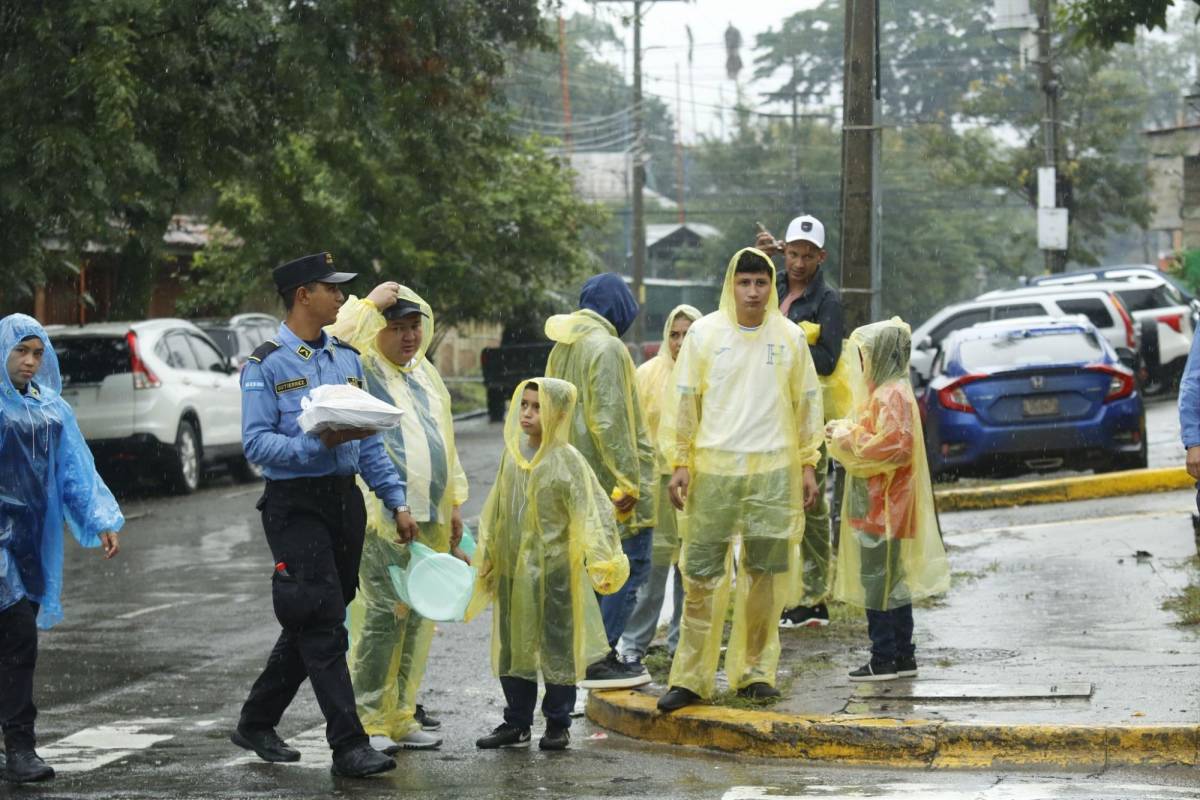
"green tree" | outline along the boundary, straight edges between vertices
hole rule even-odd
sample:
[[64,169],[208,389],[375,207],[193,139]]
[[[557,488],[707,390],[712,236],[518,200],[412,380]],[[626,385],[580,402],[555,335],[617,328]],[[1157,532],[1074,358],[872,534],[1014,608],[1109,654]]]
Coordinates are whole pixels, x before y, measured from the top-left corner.
[[[1060,13],[1068,28],[1075,29],[1075,39],[1081,43],[1105,49],[1109,49],[1120,43],[1132,43],[1140,30],[1167,29],[1169,12],[1176,4],[1175,0],[1077,0],[1060,6]],[[1179,8],[1190,7],[1195,21],[1200,23],[1200,0],[1180,0]]]

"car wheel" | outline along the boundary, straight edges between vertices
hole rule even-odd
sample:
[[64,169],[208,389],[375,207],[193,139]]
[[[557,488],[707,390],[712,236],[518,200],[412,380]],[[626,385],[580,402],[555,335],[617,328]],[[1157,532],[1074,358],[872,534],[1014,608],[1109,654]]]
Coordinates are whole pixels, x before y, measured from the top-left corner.
[[253,482],[262,480],[264,475],[262,467],[252,463],[243,457],[240,457],[230,462],[230,471],[236,481],[243,482]]
[[492,422],[498,422],[503,421],[506,408],[506,401],[508,398],[504,393],[502,389],[488,388],[487,393],[487,404],[489,420]]
[[193,424],[186,420],[182,420],[178,428],[173,457],[169,472],[171,488],[176,494],[190,494],[198,488],[201,481],[200,440]]

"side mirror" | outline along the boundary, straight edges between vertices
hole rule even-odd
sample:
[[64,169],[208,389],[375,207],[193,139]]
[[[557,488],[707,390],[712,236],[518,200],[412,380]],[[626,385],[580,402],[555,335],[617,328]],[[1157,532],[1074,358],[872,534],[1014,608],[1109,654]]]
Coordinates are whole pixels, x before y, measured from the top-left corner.
[[925,351],[933,349],[934,345],[931,337],[927,335],[920,340],[917,345],[917,349]]
[[1130,348],[1122,347],[1116,347],[1116,353],[1121,364],[1131,370],[1136,372],[1138,357],[1136,352]]

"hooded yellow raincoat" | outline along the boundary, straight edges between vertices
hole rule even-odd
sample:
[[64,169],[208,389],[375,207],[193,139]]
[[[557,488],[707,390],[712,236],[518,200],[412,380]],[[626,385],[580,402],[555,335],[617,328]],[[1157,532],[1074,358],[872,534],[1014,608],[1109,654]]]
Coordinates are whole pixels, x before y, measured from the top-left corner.
[[[748,247],[734,255],[728,266],[719,310],[695,322],[684,341],[675,370],[674,400],[660,422],[659,438],[674,467],[687,466],[692,474],[684,511],[679,516],[681,547],[680,565],[686,596],[679,641],[669,682],[709,698],[713,691],[731,582],[734,542],[740,539],[733,623],[724,666],[731,688],[740,689],[754,683],[774,684],[779,653],[778,622],[804,527],[803,468],[817,464],[822,431],[821,389],[802,330],[779,313],[773,266],[763,253]],[[745,252],[758,254],[771,268],[771,288],[764,322],[752,331],[738,325],[734,293],[735,267]]]
[[536,681],[540,671],[545,683],[571,685],[584,677],[587,665],[603,658],[610,651],[595,592],[611,594],[624,585],[630,567],[622,550],[612,503],[581,454],[567,442],[576,402],[576,388],[563,380],[537,378],[543,442],[532,452],[519,423],[521,398],[529,381],[522,382],[514,393],[504,427],[505,453],[480,519],[478,547],[475,558],[479,576],[468,620],[494,599],[492,661],[494,674]]
[[637,396],[634,363],[612,323],[593,310],[582,309],[572,313],[552,316],[546,321],[545,334],[556,343],[548,359],[546,375],[572,383],[578,390],[579,396],[569,431],[569,441],[585,458],[609,496],[616,491],[637,497],[638,501],[630,518],[621,522],[621,536],[626,538],[654,524],[656,472],[654,450]]
[[[671,379],[675,363],[669,345],[671,330],[678,317],[682,316],[695,323],[703,314],[693,306],[682,304],[673,309],[667,316],[664,327],[662,343],[656,356],[638,367],[635,374],[638,395],[651,442],[656,444],[664,404],[672,395]],[[667,488],[673,469],[668,456],[659,450],[656,460],[658,478],[655,497],[656,517],[653,539],[652,562],[654,566],[668,566],[678,560],[679,543],[675,509],[671,504]]]
[[[381,352],[376,338],[388,323],[372,302],[352,297],[345,302],[329,332],[360,350],[367,392],[404,410],[400,426],[381,434],[385,449],[407,486],[407,502],[420,530],[418,541],[441,553],[450,550],[452,510],[467,500],[468,483],[456,454],[450,397],[435,366],[424,356],[434,334],[434,319],[429,305],[411,289],[401,286],[399,298],[419,304],[422,312],[422,342],[409,364],[395,364]],[[421,728],[414,718],[417,691],[422,679],[435,625],[396,599],[387,567],[408,565],[408,546],[397,543],[394,516],[359,480],[367,509],[367,530],[359,576],[359,590],[350,607],[351,646],[348,661],[355,690],[359,716],[367,732],[398,740]]]
[[908,325],[898,318],[857,328],[851,336],[850,358],[862,354],[863,386],[854,394],[867,399],[854,418],[830,421],[826,434],[830,455],[844,465],[848,480],[844,492],[835,597],[866,609],[885,611],[911,604],[915,600],[945,592],[949,586],[949,569],[938,526],[919,413],[909,380],[910,334]]

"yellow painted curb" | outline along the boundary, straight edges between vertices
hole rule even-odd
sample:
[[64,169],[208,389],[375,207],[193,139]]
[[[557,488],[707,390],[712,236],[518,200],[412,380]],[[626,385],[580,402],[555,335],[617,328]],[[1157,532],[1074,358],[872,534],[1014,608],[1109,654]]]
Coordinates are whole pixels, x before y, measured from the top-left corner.
[[666,714],[657,711],[655,696],[631,690],[589,692],[586,714],[594,723],[632,738],[762,756],[916,768],[987,768],[1010,766],[1101,767],[1123,765],[1200,765],[1200,724],[1145,726],[1010,725],[912,720],[852,715],[807,716],[699,705]]
[[936,491],[935,495],[939,511],[971,510],[1092,499],[1109,497],[1192,489],[1197,482],[1181,467],[1122,471],[1111,473],[958,489],[944,489]]

